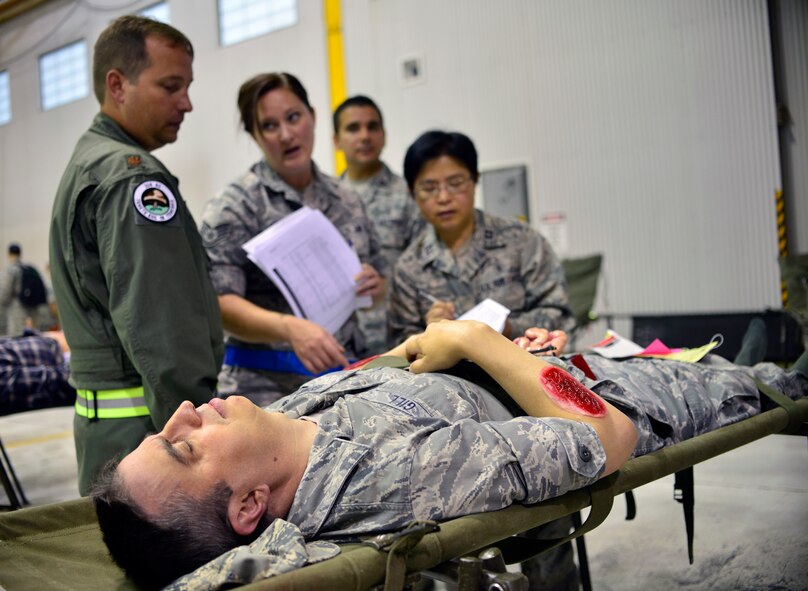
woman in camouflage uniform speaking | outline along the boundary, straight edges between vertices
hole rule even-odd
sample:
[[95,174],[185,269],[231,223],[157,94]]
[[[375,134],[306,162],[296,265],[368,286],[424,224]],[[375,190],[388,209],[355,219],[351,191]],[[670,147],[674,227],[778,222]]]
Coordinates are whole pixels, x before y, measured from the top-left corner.
[[238,105],[244,130],[251,135],[263,153],[263,157],[208,204],[203,216],[202,237],[212,264],[211,276],[219,297],[223,326],[229,334],[223,369],[219,377],[219,393],[225,396],[238,392],[263,405],[293,391],[312,376],[330,369],[347,366],[349,358],[365,354],[364,339],[354,314],[333,335],[316,323],[294,316],[283,295],[263,272],[248,259],[242,245],[274,223],[304,206],[319,210],[333,223],[359,256],[363,270],[356,278],[358,295],[371,295],[375,304],[382,301],[386,290],[386,266],[375,231],[357,195],[334,178],[321,172],[313,160],[315,114],[305,89],[297,78],[287,73],[268,73],[255,76],[240,86]]

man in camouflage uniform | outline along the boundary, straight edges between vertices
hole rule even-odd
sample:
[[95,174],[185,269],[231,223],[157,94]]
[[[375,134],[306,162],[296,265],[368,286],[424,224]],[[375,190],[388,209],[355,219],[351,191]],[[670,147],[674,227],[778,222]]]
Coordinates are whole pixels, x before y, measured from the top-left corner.
[[[808,392],[808,353],[788,372],[770,363],[744,368],[711,355],[699,364],[647,358],[623,362],[587,355],[584,360],[538,359],[479,322],[438,322],[390,353],[412,359],[409,372],[390,367],[334,373],[308,382],[298,392],[272,405],[266,414],[241,397],[214,401],[199,408],[184,404],[163,432],[147,440],[108,475],[94,500],[107,544],[121,567],[141,575],[161,544],[198,549],[203,540],[189,538],[175,517],[182,512],[197,526],[206,515],[212,529],[200,528],[199,536],[221,544],[209,549],[209,559],[256,537],[274,517],[296,524],[305,539],[341,538],[401,528],[414,519],[442,520],[471,513],[496,510],[514,503],[534,503],[585,486],[617,469],[628,459],[752,416],[760,410],[754,376],[796,400]],[[475,363],[500,385],[510,398],[499,399],[490,391],[461,377],[432,371],[453,367],[464,358]],[[177,530],[175,535],[141,537],[129,511],[133,503],[157,526]],[[550,374],[576,395],[568,398],[551,395]],[[161,576],[171,579],[193,564],[173,564]],[[165,487],[197,496],[182,501]],[[505,409],[515,402],[523,411],[520,417]],[[214,488],[225,494],[216,498],[203,492]],[[228,519],[235,534],[219,528]],[[593,404],[564,403],[588,398]]]
[[[402,252],[420,232],[425,223],[409,193],[406,183],[403,178],[393,173],[380,157],[386,141],[382,114],[377,104],[371,98],[361,95],[356,95],[345,100],[333,113],[334,145],[344,153],[347,167],[340,178],[358,193],[379,237],[382,251],[391,271]],[[360,326],[367,340],[369,353],[376,354],[389,349],[392,344],[387,342],[387,305],[382,305],[374,308],[358,311]]]
[[145,17],[123,16],[113,22],[101,33],[94,50],[94,90],[102,109],[79,141],[63,176],[54,201],[50,233],[50,257],[53,286],[67,340],[71,349],[71,382],[78,390],[74,428],[81,494],[86,496],[97,472],[110,458],[133,450],[147,433],[161,428],[183,399],[200,403],[212,397],[223,352],[223,339],[218,304],[208,273],[208,264],[196,225],[179,191],[178,182],[151,151],[175,141],[185,114],[192,109],[187,89],[192,81],[193,47],[184,35],[172,27]]

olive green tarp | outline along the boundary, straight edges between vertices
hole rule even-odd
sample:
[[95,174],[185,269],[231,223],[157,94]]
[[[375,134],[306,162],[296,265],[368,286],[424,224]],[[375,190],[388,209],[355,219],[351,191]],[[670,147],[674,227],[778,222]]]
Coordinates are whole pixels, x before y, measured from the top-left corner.
[[[609,509],[615,496],[759,439],[808,422],[808,397],[794,403],[791,415],[781,407],[627,462],[619,471],[587,487],[532,506],[515,505],[499,511],[462,517],[442,523],[439,531],[425,535],[406,557],[409,571],[425,570],[446,561],[507,540],[511,536],[593,505],[590,517]],[[135,588],[107,556],[90,502],[86,498],[40,507],[28,508],[0,515],[0,585],[7,591],[32,590],[126,590]],[[347,589],[366,590],[384,581],[387,554],[366,545],[344,545],[342,553],[335,558],[241,588],[246,591]]]

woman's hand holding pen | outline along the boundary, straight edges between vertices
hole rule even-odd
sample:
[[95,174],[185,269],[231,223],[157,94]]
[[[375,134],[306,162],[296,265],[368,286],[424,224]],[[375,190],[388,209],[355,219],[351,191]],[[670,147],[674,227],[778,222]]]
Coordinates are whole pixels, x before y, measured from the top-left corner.
[[455,319],[455,308],[453,303],[433,298],[429,298],[433,303],[426,315],[425,320],[426,325],[443,320],[451,320]]

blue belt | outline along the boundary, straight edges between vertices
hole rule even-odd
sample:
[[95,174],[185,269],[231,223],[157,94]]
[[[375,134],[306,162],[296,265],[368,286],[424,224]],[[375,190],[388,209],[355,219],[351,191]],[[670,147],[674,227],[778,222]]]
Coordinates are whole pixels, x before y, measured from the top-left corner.
[[258,369],[266,371],[292,373],[307,376],[314,377],[341,370],[339,366],[331,368],[316,375],[307,369],[296,354],[292,351],[264,349],[243,348],[228,344],[225,349],[224,364],[231,366],[252,369]]

